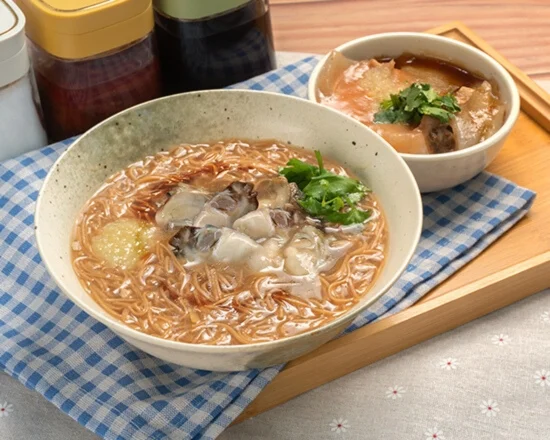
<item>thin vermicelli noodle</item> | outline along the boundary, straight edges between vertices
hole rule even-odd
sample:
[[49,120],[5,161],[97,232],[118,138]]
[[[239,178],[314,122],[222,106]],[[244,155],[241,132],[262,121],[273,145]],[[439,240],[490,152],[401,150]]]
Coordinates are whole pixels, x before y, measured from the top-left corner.
[[[320,273],[316,279],[320,290],[317,296],[299,295],[299,285],[316,281],[283,278],[279,267],[252,273],[246,266],[204,262],[192,264],[176,256],[169,242],[171,237],[155,224],[155,215],[169,197],[167,193],[178,184],[185,183],[213,192],[220,191],[235,181],[256,183],[261,178],[278,176],[278,171],[292,158],[316,163],[310,151],[271,141],[225,141],[213,144],[183,145],[135,163],[111,176],[85,206],[76,223],[72,245],[73,267],[84,288],[103,309],[132,328],[162,338],[183,342],[218,345],[255,343],[279,339],[320,327],[348,311],[365,295],[374,282],[383,263],[387,237],[385,221],[375,197],[368,193],[359,204],[359,208],[373,212],[362,231],[354,234],[333,233],[351,243],[351,247],[329,270]],[[144,250],[140,258],[129,268],[109,264],[94,251],[94,240],[106,226],[121,219],[138,220],[156,241]],[[325,158],[325,168],[337,174],[348,175],[347,170]]]

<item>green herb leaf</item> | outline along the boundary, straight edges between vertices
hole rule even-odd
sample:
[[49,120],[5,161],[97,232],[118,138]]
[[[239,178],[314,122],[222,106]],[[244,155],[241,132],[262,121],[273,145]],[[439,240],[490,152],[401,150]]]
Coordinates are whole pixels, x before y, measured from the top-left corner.
[[447,123],[451,117],[451,113],[450,113],[443,109],[434,107],[426,106],[421,106],[420,110],[422,114],[434,117],[438,119],[442,122]]
[[[362,198],[363,198],[364,194],[363,192],[354,192],[356,193],[352,193],[348,194],[347,199],[349,204],[355,204],[359,203]],[[365,188],[366,191],[369,192],[369,190]]]
[[326,215],[325,218],[329,222],[342,224],[347,225],[358,223],[362,223],[370,217],[371,213],[369,210],[365,211],[355,208],[354,208],[347,212],[334,212]]
[[303,198],[298,201],[301,207],[310,215],[330,222],[342,224],[362,223],[370,217],[370,212],[361,210],[356,207],[369,189],[357,180],[346,176],[340,176],[324,169],[323,160],[320,152],[316,150],[315,154],[319,167],[314,166],[296,159],[292,159],[279,172],[290,182],[296,183],[303,193]]
[[353,193],[365,193],[364,186],[358,181],[344,176],[340,176],[324,171],[320,176],[316,176],[311,179],[307,186],[303,188],[304,195],[316,198],[320,200],[324,199],[332,199],[339,196],[341,197]]
[[[377,123],[388,123],[390,124],[395,123],[397,116],[396,112],[392,110],[387,109],[382,111],[377,112],[374,116],[374,122]],[[384,108],[384,104],[388,102],[386,101],[382,103],[381,108]]]
[[456,98],[452,95],[449,94],[442,96],[439,98],[442,107],[447,109],[450,111],[455,113],[460,111],[461,109],[457,102]]
[[290,159],[288,162],[286,167],[280,170],[280,174],[287,178],[288,181],[296,183],[301,190],[307,185],[313,176],[318,173],[318,168],[310,164],[301,161],[297,159]]
[[420,123],[422,116],[426,115],[434,117],[445,123],[449,121],[460,109],[455,97],[450,94],[441,96],[428,84],[421,84],[415,83],[396,94],[390,95],[390,99],[383,101],[380,105],[381,110],[374,115],[374,123],[399,123],[416,124]]
[[316,150],[315,150],[315,155],[318,162],[320,172],[323,172],[324,170],[323,160],[320,151]]
[[298,201],[299,205],[310,215],[314,217],[322,217],[325,210],[323,207],[321,202],[311,197],[307,197]]

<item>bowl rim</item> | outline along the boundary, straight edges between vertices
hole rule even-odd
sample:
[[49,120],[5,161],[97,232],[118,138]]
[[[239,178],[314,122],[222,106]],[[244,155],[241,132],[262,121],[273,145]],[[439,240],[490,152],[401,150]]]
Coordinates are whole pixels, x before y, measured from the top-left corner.
[[[247,352],[251,352],[287,344],[326,332],[345,321],[352,319],[383,296],[395,283],[405,270],[414,254],[420,239],[423,222],[423,209],[420,191],[412,173],[406,163],[390,145],[373,131],[358,121],[333,109],[305,99],[273,92],[238,89],[222,89],[218,90],[204,90],[184,93],[163,97],[142,103],[124,110],[106,119],[85,132],[66,149],[55,162],[48,173],[41,188],[37,199],[35,211],[35,238],[40,255],[47,271],[64,294],[82,310],[112,330],[120,337],[163,348],[192,352],[200,354],[217,354]],[[41,222],[41,214],[43,202],[43,195],[50,182],[55,179],[54,171],[60,162],[87,137],[93,134],[94,130],[109,123],[120,115],[128,113],[152,105],[158,101],[171,100],[176,100],[183,96],[195,96],[202,94],[245,94],[249,95],[260,94],[276,99],[291,100],[307,106],[317,106],[322,107],[324,111],[329,111],[341,118],[346,118],[352,123],[372,132],[395,156],[403,170],[403,176],[414,189],[415,203],[417,210],[416,226],[412,232],[413,236],[412,244],[405,254],[403,260],[391,278],[381,288],[379,293],[363,305],[352,309],[323,326],[289,337],[270,341],[236,345],[216,345],[198,344],[169,340],[158,337],[133,329],[105,312],[100,312],[89,307],[72,293],[66,286],[64,281],[53,268],[45,253],[41,237],[42,232],[46,226],[37,227]],[[87,294],[82,287],[83,293]]]
[[308,99],[320,104],[316,98],[316,88],[319,75],[332,51],[342,52],[350,48],[360,46],[380,40],[395,38],[413,38],[428,41],[436,41],[468,51],[481,59],[488,64],[509,90],[511,95],[510,110],[503,125],[487,139],[472,146],[461,150],[436,154],[423,154],[397,153],[409,163],[416,162],[435,162],[462,158],[474,155],[504,140],[512,129],[519,115],[521,102],[518,89],[510,73],[499,63],[493,58],[476,47],[467,44],[444,36],[418,32],[388,32],[369,35],[357,38],[344,43],[325,54],[312,71],[308,83]]

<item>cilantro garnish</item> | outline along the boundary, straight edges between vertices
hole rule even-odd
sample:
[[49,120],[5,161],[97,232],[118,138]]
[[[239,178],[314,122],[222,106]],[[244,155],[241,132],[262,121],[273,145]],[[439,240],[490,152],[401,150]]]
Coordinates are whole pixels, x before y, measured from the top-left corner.
[[289,160],[286,167],[282,168],[279,172],[290,182],[296,183],[304,195],[298,202],[303,209],[311,216],[333,223],[346,225],[365,222],[370,216],[372,212],[359,209],[356,205],[369,189],[357,180],[349,177],[337,175],[324,168],[322,157],[320,151],[315,151],[318,167],[296,159]]
[[377,123],[406,123],[419,124],[423,115],[432,116],[444,123],[448,122],[460,108],[455,97],[450,94],[441,96],[428,84],[421,84],[416,83],[396,94],[390,95],[390,99],[386,100],[381,103],[381,110],[374,115],[374,121]]

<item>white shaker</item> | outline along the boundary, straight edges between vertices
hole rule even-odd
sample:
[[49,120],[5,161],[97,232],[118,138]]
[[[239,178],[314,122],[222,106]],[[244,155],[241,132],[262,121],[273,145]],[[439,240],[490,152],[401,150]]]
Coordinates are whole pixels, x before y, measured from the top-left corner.
[[33,76],[30,68],[25,35],[25,17],[18,7],[10,0],[0,0],[0,162],[19,155],[47,144],[46,134],[42,126],[40,105]]

